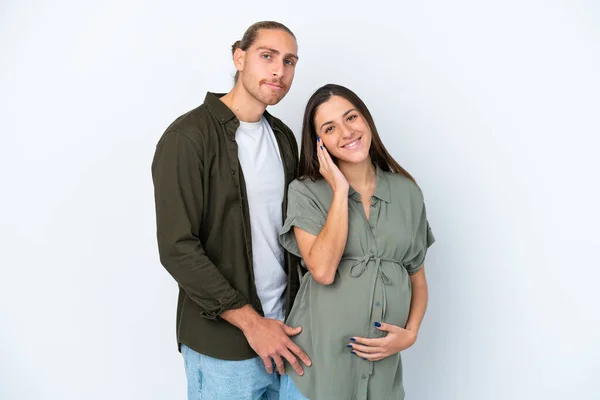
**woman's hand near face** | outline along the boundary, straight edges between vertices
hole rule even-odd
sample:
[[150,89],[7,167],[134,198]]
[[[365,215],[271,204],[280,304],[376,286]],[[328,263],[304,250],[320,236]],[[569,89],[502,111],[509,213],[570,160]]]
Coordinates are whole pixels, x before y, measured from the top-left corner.
[[349,184],[344,175],[333,161],[319,136],[317,136],[317,155],[319,162],[319,172],[332,188],[334,192],[343,192],[347,193],[349,189]]

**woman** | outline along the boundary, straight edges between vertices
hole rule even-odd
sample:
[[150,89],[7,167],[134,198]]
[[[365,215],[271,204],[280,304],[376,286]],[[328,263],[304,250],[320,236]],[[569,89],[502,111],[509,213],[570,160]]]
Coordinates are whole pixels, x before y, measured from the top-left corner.
[[302,333],[292,339],[312,358],[312,366],[300,377],[288,365],[287,374],[282,376],[280,398],[324,400],[339,399],[404,399],[400,353],[415,343],[427,302],[427,285],[423,267],[426,251],[435,240],[428,224],[422,193],[412,177],[391,157],[381,142],[370,113],[361,99],[345,87],[329,84],[318,89],[308,101],[303,123],[300,178],[290,185],[288,195],[288,215],[280,234],[280,242],[289,251],[299,256],[310,273],[305,274],[287,324],[302,327]]

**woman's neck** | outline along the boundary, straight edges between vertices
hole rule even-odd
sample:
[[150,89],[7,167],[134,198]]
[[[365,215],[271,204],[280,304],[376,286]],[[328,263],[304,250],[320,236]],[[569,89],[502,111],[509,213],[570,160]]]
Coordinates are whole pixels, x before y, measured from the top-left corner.
[[340,161],[338,166],[340,170],[344,175],[349,184],[358,192],[370,191],[370,189],[374,190],[376,183],[376,170],[369,157],[360,163],[346,163]]

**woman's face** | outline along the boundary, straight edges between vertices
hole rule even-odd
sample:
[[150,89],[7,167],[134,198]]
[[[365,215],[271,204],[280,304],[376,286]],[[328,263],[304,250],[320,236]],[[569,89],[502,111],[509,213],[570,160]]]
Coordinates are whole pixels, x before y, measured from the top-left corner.
[[369,153],[372,137],[371,131],[366,121],[363,117],[348,100],[340,96],[332,96],[329,100],[319,106],[315,114],[314,122],[316,132],[329,153],[340,161],[350,163],[358,163],[362,162],[369,157]]

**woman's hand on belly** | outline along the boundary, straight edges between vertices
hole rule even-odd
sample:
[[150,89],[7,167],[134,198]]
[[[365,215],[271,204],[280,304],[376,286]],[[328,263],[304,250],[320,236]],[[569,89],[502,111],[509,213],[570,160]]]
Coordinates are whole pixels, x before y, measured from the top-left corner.
[[354,354],[370,361],[378,361],[407,349],[415,343],[417,338],[417,333],[413,331],[394,325],[382,323],[376,323],[375,325],[379,330],[388,332],[386,336],[381,338],[373,338],[353,337],[349,344],[352,348]]

